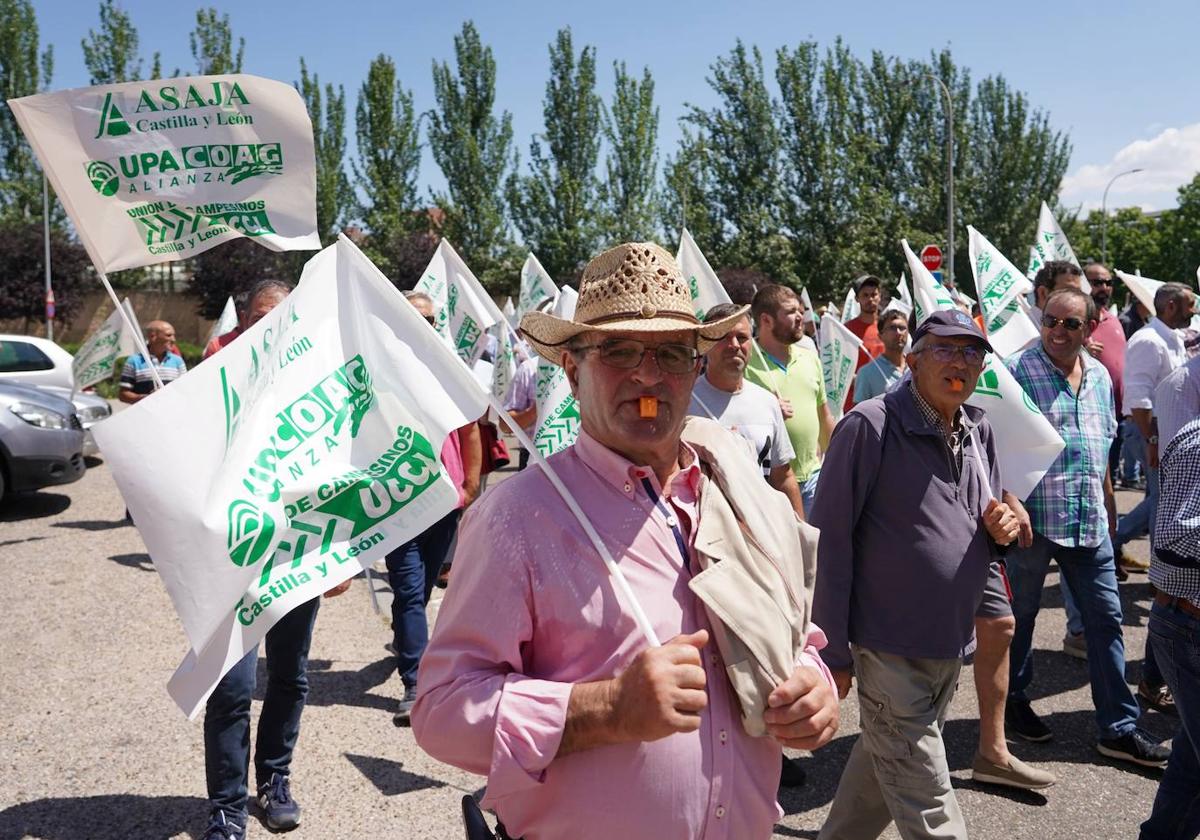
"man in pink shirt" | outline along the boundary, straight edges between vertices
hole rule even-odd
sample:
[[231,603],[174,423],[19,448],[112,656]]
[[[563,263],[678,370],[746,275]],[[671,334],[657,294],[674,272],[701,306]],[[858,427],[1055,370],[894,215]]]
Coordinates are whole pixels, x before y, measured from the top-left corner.
[[720,651],[708,640],[717,627],[690,586],[699,562],[696,534],[714,479],[701,470],[697,451],[681,440],[699,358],[746,310],[714,323],[698,324],[675,259],[654,244],[621,245],[599,256],[584,269],[574,322],[530,312],[521,326],[540,355],[564,367],[580,408],[582,430],[576,443],[550,458],[551,466],[579,503],[615,560],[662,644],[652,648],[639,630],[628,601],[617,592],[597,551],[541,469],[529,469],[491,490],[464,517],[457,548],[462,554],[420,669],[419,696],[411,718],[418,743],[435,758],[489,778],[484,805],[494,808],[508,836],[529,840],[634,837],[743,840],[769,837],[781,812],[775,800],[782,746],[812,750],[827,743],[837,729],[837,705],[830,676],[817,655],[825,636],[810,624],[804,648],[792,651],[794,670],[763,699],[766,737],[749,736]]

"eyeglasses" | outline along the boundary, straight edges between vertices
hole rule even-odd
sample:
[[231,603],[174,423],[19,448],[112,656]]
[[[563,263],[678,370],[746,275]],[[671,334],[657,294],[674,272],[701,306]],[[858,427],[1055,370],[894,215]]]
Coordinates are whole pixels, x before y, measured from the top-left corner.
[[597,351],[601,362],[613,368],[629,370],[638,368],[649,351],[653,354],[660,371],[669,374],[683,374],[693,371],[697,366],[699,354],[695,348],[687,345],[671,343],[649,346],[640,341],[629,339],[609,339],[598,344],[578,346],[572,349],[576,352]]
[[987,352],[983,348],[971,345],[964,346],[950,345],[931,345],[924,348],[921,352],[928,352],[938,363],[949,364],[960,358],[969,367],[981,367]]
[[1111,278],[1103,279],[1098,278],[1096,279],[1089,280],[1089,285],[1093,286],[1106,286],[1111,287],[1115,284]]
[[1042,325],[1049,329],[1053,329],[1061,324],[1067,329],[1073,332],[1081,329],[1085,322],[1079,318],[1071,317],[1059,319],[1049,315],[1044,314],[1042,318]]

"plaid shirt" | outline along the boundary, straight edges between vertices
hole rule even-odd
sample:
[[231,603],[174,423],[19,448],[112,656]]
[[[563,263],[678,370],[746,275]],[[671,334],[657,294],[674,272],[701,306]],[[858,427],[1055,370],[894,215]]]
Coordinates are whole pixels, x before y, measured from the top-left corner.
[[1015,379],[1063,438],[1066,446],[1024,503],[1034,529],[1051,541],[1067,547],[1096,547],[1102,543],[1108,526],[1104,492],[1109,450],[1116,433],[1115,407],[1111,379],[1103,366],[1085,353],[1081,353],[1083,374],[1078,393],[1072,392],[1066,376],[1055,366],[1040,343],[1009,358],[1007,365]]
[[941,414],[924,399],[919,392],[913,379],[909,379],[909,387],[916,406],[919,412],[927,422],[940,432],[951,452],[957,472],[962,472],[963,442],[969,431],[963,421],[964,416],[961,407],[956,410],[952,428],[948,429]]
[[1160,495],[1158,503],[1154,538],[1156,551],[1151,554],[1150,581],[1158,590],[1200,606],[1200,417],[1186,424],[1170,442],[1163,454],[1159,467]]

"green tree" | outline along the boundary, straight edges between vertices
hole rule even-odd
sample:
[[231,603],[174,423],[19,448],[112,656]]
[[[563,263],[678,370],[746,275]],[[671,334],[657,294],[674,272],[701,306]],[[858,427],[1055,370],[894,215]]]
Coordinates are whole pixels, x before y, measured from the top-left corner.
[[189,37],[191,51],[197,65],[198,74],[203,75],[238,73],[242,71],[245,44],[245,38],[239,38],[236,54],[233,49],[233,35],[228,13],[220,16],[215,8],[210,7],[196,10],[196,25]]
[[394,61],[382,53],[371,62],[367,78],[360,91],[356,107],[356,130],[358,160],[352,162],[354,177],[364,198],[360,206],[360,214],[369,232],[367,252],[383,272],[395,281],[398,277],[397,241],[428,226],[428,214],[418,212],[417,174],[419,170],[421,145],[412,94],[398,83]]
[[[27,220],[11,219],[0,223],[0,319],[25,319],[25,330],[44,321],[45,309],[43,226],[39,217]],[[69,236],[65,228],[52,229],[50,240],[54,290],[56,299],[56,323],[69,324],[80,308],[87,293],[97,286],[90,269],[90,261],[83,247]]]
[[[116,4],[115,0],[101,0],[99,11],[100,25],[98,30],[89,30],[88,37],[81,42],[85,64],[89,72],[90,84],[97,85],[140,80],[143,61],[139,54],[139,35],[128,13]],[[160,69],[160,56],[155,52],[153,60],[155,70]]]
[[761,54],[757,48],[749,49],[739,40],[733,50],[712,64],[708,81],[719,102],[707,110],[691,105],[685,119],[707,139],[707,162],[713,176],[709,200],[715,203],[729,231],[717,258],[724,266],[760,269],[781,280],[795,280],[789,242],[781,234],[781,136],[775,117],[775,105],[765,81]]
[[596,174],[602,132],[601,101],[596,93],[595,49],[586,45],[576,57],[569,27],[559,31],[549,50],[551,70],[543,103],[545,147],[536,135],[530,145],[530,175],[522,176],[515,173],[509,178],[508,193],[514,221],[529,248],[536,254],[549,274],[559,283],[573,281],[583,264],[594,254],[601,230],[598,209],[599,183]]
[[667,159],[664,165],[664,185],[660,210],[664,242],[678,243],[683,226],[687,228],[704,254],[711,260],[724,253],[725,240],[723,224],[716,203],[710,199],[715,191],[714,175],[709,162],[709,144],[705,135],[685,125],[675,155]]
[[654,104],[654,84],[649,68],[645,68],[640,82],[626,71],[625,63],[614,63],[615,80],[612,107],[604,112],[604,135],[610,145],[606,163],[607,178],[601,190],[605,206],[604,234],[614,242],[640,241],[652,238],[659,213],[659,199],[656,187],[658,158],[657,149],[659,110]]
[[306,105],[312,123],[316,166],[316,211],[318,230],[323,244],[328,244],[335,239],[348,214],[355,205],[355,197],[344,167],[346,141],[345,130],[345,89],[327,84],[322,92],[318,76],[308,72],[305,60],[300,58],[301,80],[296,85]]
[[48,46],[39,53],[39,30],[33,7],[29,0],[0,0],[0,216],[23,219],[41,215],[41,175],[31,150],[6,102],[10,99],[31,95],[47,89],[52,75],[53,65],[52,48]]
[[[1164,281],[1179,281],[1196,288],[1197,268],[1200,264],[1200,174],[1179,188],[1177,207],[1163,214],[1161,220],[1160,259],[1159,266],[1143,267],[1143,272],[1148,276]],[[1113,243],[1113,227],[1110,220],[1110,251]]]
[[511,114],[504,112],[498,117],[494,114],[496,65],[491,48],[484,46],[473,23],[468,20],[455,40],[456,72],[445,63],[433,63],[433,78],[436,109],[429,112],[428,137],[431,151],[446,180],[447,189],[432,196],[443,217],[442,231],[486,287],[512,290],[518,270],[517,258],[507,234],[503,194],[504,176],[509,166],[512,146]]

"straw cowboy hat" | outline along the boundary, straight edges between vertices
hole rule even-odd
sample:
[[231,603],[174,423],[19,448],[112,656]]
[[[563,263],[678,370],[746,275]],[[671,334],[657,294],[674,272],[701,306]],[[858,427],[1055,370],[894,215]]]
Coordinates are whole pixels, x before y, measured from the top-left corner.
[[529,312],[522,319],[520,326],[527,340],[540,356],[555,364],[560,364],[562,351],[575,336],[589,331],[610,332],[629,331],[650,333],[688,330],[696,332],[698,351],[702,354],[724,337],[750,307],[744,306],[734,313],[717,321],[702,324],[696,317],[689,289],[674,258],[655,243],[626,243],[610,249],[593,258],[584,269],[579,286],[579,296],[573,318],[569,320],[542,312]]

